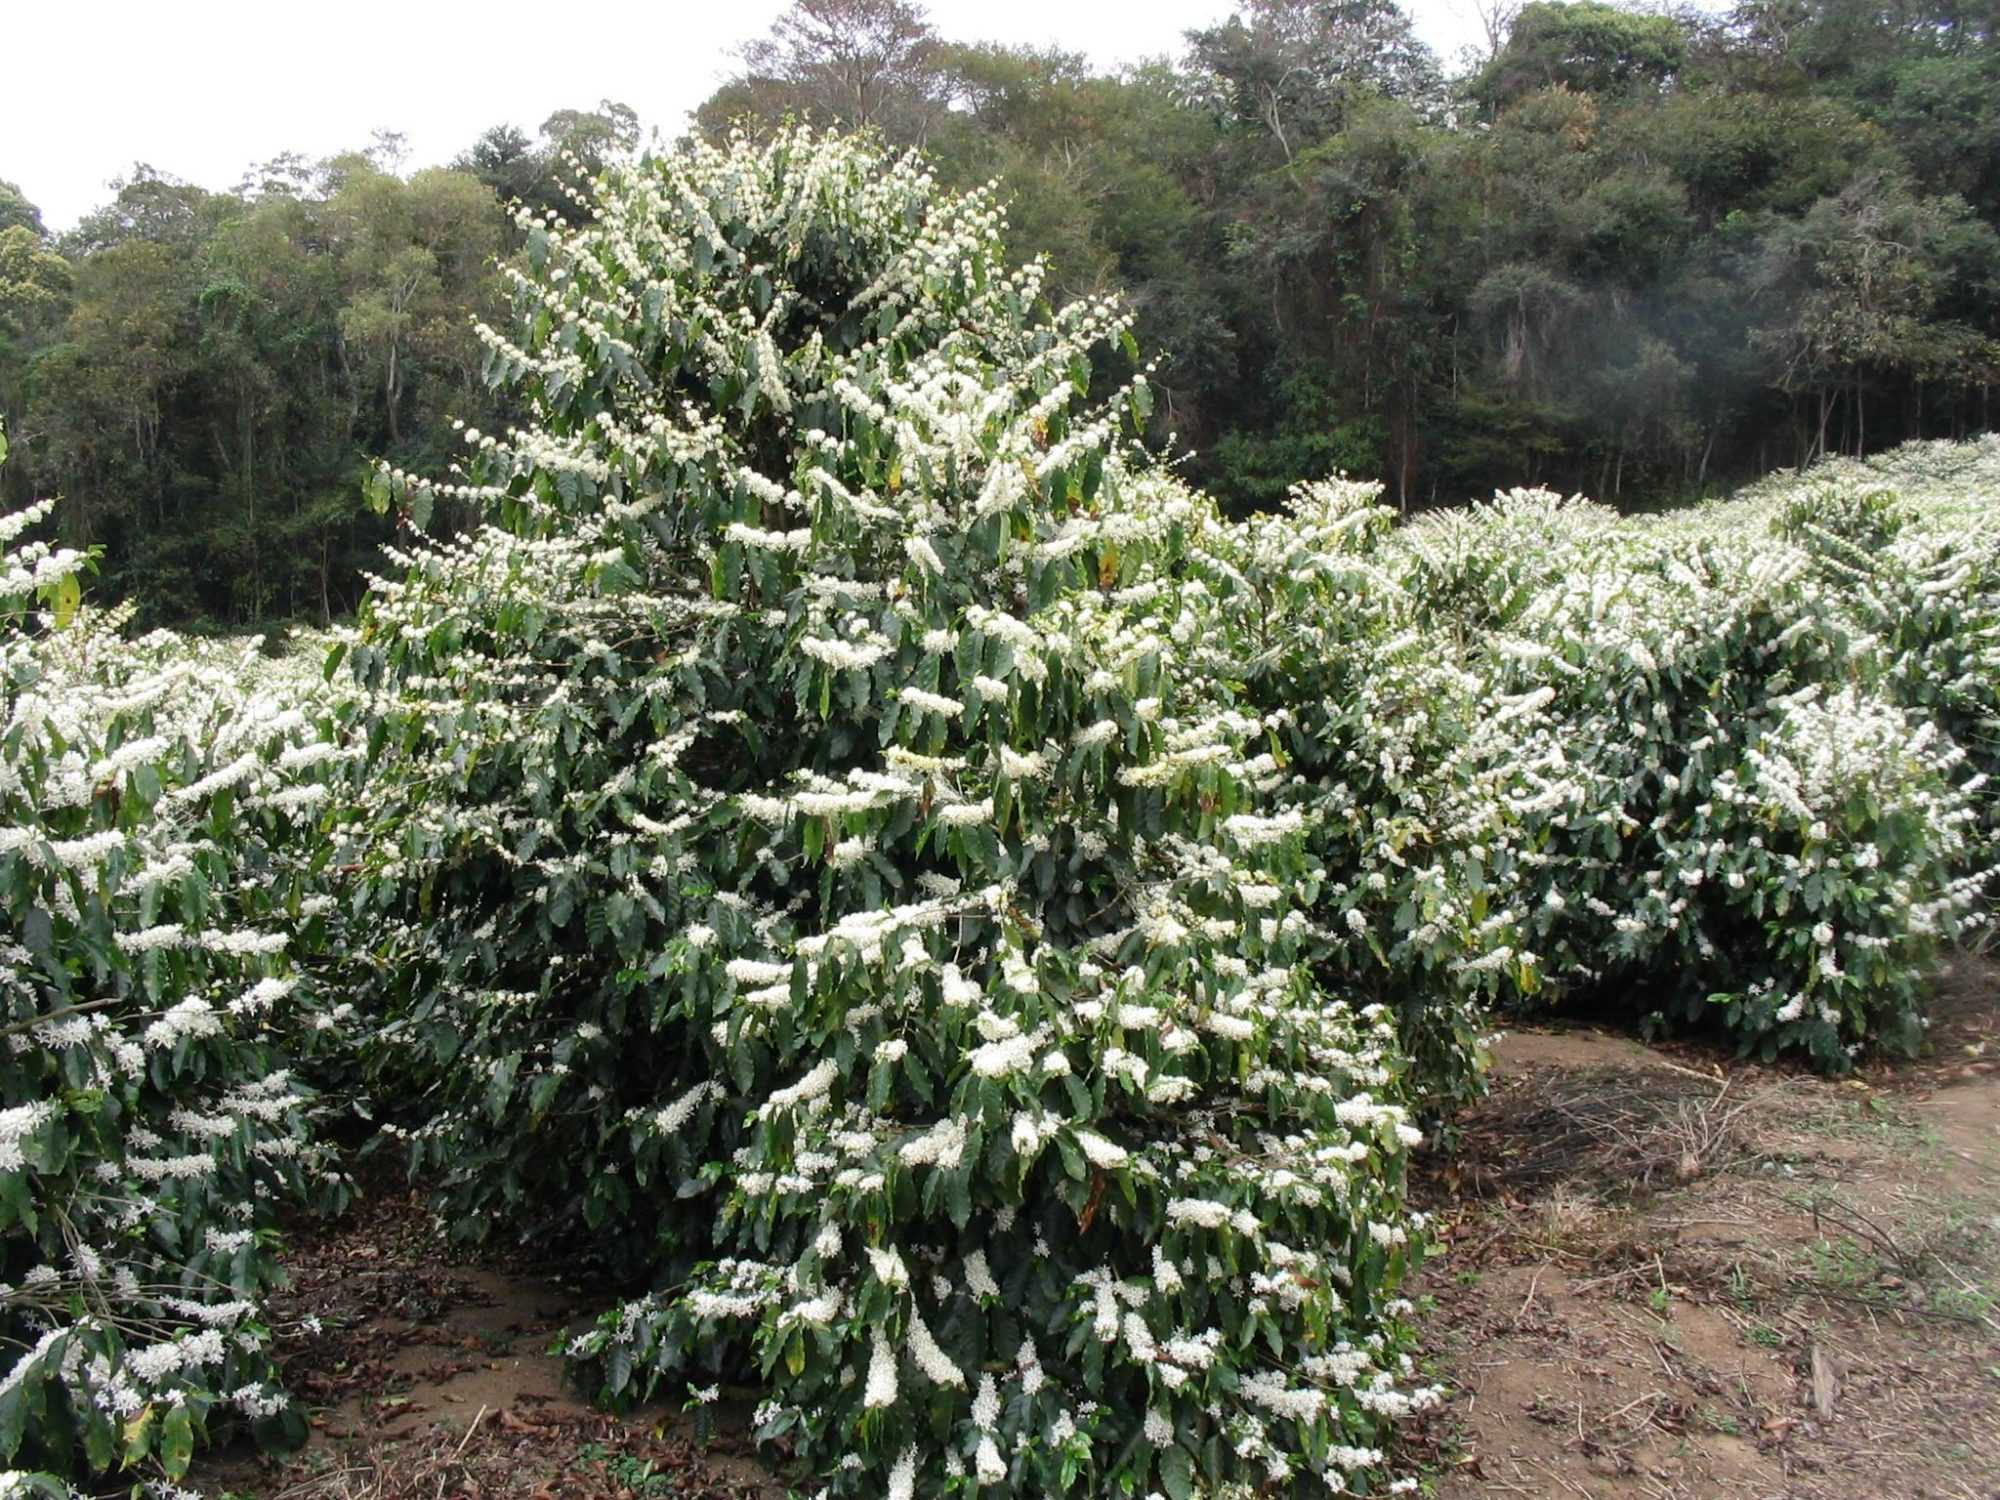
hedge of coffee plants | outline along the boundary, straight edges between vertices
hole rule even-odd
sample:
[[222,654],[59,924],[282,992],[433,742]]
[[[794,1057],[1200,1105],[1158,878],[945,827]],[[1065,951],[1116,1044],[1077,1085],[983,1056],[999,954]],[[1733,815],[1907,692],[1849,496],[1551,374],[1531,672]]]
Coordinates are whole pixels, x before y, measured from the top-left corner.
[[[1984,912],[1999,831],[1986,787],[2000,749],[2000,443],[1923,447],[1772,480],[1744,497],[1650,520],[1535,491],[1401,525],[1370,483],[1302,484],[1277,515],[1230,521],[1140,445],[1153,390],[1115,302],[1048,306],[1037,267],[1009,268],[998,192],[943,194],[916,159],[805,131],[646,158],[591,183],[584,224],[524,216],[512,327],[481,331],[517,427],[475,432],[449,473],[377,472],[367,491],[410,528],[317,674],[241,649],[144,636],[79,602],[84,558],[24,539],[47,507],[0,523],[0,881],[8,1053],[0,1061],[1,1457],[10,1494],[122,1469],[173,1480],[225,1418],[294,1438],[265,1313],[283,1207],[339,1204],[345,1185],[315,1133],[319,1092],[359,1089],[456,1234],[562,1251],[621,1296],[567,1351],[584,1387],[608,1405],[757,1388],[754,1430],[789,1477],[826,1496],[1382,1494],[1389,1424],[1438,1398],[1414,1365],[1403,1293],[1426,1227],[1404,1198],[1409,1154],[1478,1091],[1494,1011],[1590,1003],[1650,1026],[1708,1024],[1744,1050],[1845,1069],[1864,1048],[1916,1049],[1929,967]],[[422,534],[440,516],[481,518],[454,537]]]
[[[1521,492],[1407,529],[1396,540],[1431,611],[1460,630],[1483,681],[1482,720],[1509,726],[1491,762],[1519,819],[1513,856],[1497,874],[1520,946],[1495,972],[1536,976],[1512,1001],[1595,995],[1654,1024],[1719,1022],[1746,1052],[1798,1048],[1822,1067],[1839,1070],[1869,1043],[1908,1053],[1921,1043],[1924,981],[1941,948],[1982,915],[1993,863],[1985,787],[1995,747],[1995,529],[1963,495],[1888,496],[1880,484],[1835,469],[1660,521],[1623,520],[1592,504]],[[1990,441],[1973,467],[1988,495],[1995,477]]]
[[1894,702],[1931,720],[1966,754],[1961,780],[1971,782],[1985,839],[1994,835],[1994,799],[1976,795],[2000,768],[2000,532],[1992,498],[2000,486],[2000,439],[1988,437],[1972,443],[1910,444],[1869,462],[1844,459],[1749,490],[1744,501],[1772,513],[1771,527],[1806,552],[1815,573],[1837,594],[1853,631],[1868,642],[1869,682]]
[[296,694],[240,647],[199,647],[162,634],[127,641],[122,618],[82,606],[79,579],[88,558],[23,537],[48,512],[45,504],[0,520],[0,1164],[0,1335],[10,1352],[0,1384],[0,1459],[45,1471],[42,1479],[14,1478],[21,1493],[61,1493],[51,1474],[83,1477],[115,1470],[179,1477],[199,1440],[229,1419],[250,1424],[269,1442],[297,1438],[304,1428],[272,1377],[271,1330],[259,1302],[277,1275],[273,1224],[283,1202],[338,1199],[342,1184],[312,1143],[308,1097],[288,1058],[312,1002],[294,958],[331,906],[313,861],[328,790],[316,770],[330,755]]
[[1489,757],[1482,757],[1478,675],[1467,670],[1454,641],[1427,621],[1392,542],[1395,513],[1381,504],[1380,485],[1331,481],[1300,486],[1278,514],[1209,529],[1197,537],[1184,566],[1228,616],[1226,625],[1190,638],[1187,648],[1206,677],[1240,681],[1280,726],[1275,749],[1291,773],[1275,790],[1301,814],[1309,847],[1328,875],[1315,897],[1316,969],[1349,996],[1393,1010],[1424,1113],[1439,1118],[1478,1092],[1485,1023],[1481,1003],[1513,992],[1492,958],[1511,931],[1508,913],[1488,903],[1481,862],[1512,825]]

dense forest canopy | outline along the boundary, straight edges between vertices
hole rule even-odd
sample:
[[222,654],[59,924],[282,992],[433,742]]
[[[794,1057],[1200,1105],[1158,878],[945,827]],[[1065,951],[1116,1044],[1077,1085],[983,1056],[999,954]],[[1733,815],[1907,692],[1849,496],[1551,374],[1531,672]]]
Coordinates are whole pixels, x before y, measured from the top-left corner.
[[[1988,428],[2000,354],[2000,71],[1992,7],[1951,0],[1749,0],[1724,16],[1554,0],[1487,7],[1485,55],[1441,63],[1391,0],[1251,0],[1189,37],[1183,54],[1107,75],[1078,54],[950,41],[908,0],[799,0],[695,116],[708,136],[803,118],[921,148],[948,187],[1002,180],[1016,248],[1047,256],[1056,299],[1115,289],[1131,299],[1142,344],[1162,352],[1151,441],[1185,455],[1191,475],[1237,509],[1269,508],[1295,483],[1340,472],[1381,479],[1406,510],[1530,482],[1646,505],[1815,457]],[[5,503],[56,493],[66,541],[101,548],[99,591],[138,601],[147,620],[237,624],[348,613],[388,527],[363,505],[361,479],[374,458],[426,471],[445,464],[452,420],[492,429],[511,417],[485,385],[475,322],[497,318],[518,236],[508,203],[572,217],[585,211],[566,188],[641,140],[635,111],[611,102],[552,115],[535,135],[497,125],[446,167],[408,171],[394,134],[330,160],[277,157],[218,194],[140,165],[100,210],[58,235],[12,185],[0,181],[0,417],[16,440]]]

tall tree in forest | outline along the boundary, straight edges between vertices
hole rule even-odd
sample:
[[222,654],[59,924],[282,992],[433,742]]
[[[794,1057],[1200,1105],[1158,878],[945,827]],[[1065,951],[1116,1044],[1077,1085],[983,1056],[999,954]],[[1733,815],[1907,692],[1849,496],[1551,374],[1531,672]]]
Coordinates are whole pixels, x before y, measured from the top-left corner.
[[635,150],[642,139],[638,115],[629,105],[606,99],[595,110],[567,109],[555,111],[542,122],[535,139],[513,124],[501,124],[488,129],[450,164],[455,171],[475,177],[492,191],[503,205],[520,204],[538,216],[550,211],[574,223],[590,210],[587,201],[580,202],[572,190],[612,159]]
[[1557,85],[1602,98],[1617,98],[1637,90],[1657,90],[1678,74],[1687,60],[1687,42],[1681,24],[1670,16],[1645,14],[1596,0],[1541,0],[1523,6],[1514,18],[1503,48],[1470,84],[1470,93],[1495,112],[1527,93]]
[[1435,56],[1417,35],[1409,16],[1390,0],[1241,0],[1236,13],[1223,24],[1189,33],[1189,80],[1192,93],[1223,119],[1266,136],[1287,164],[1300,150],[1340,129],[1347,108],[1358,98],[1383,95],[1421,109],[1436,109],[1444,100],[1443,78]]
[[131,520],[167,525],[160,459],[173,383],[191,365],[194,267],[184,248],[136,237],[101,250],[75,264],[74,300],[62,337],[36,362],[31,453],[40,487],[65,496],[57,521],[77,541],[104,542]]
[[880,130],[894,144],[923,145],[943,115],[947,103],[939,63],[943,44],[922,5],[905,0],[797,0],[774,24],[769,33],[742,46],[743,76],[704,107],[699,120],[709,130],[726,128],[736,114],[771,119],[792,113],[827,128]]
[[39,208],[29,201],[17,185],[0,179],[0,231],[17,227],[26,229],[38,240],[46,238],[46,231]]
[[[39,212],[9,184],[0,183],[0,422],[19,445],[33,441],[35,433],[26,421],[32,366],[39,354],[60,336],[74,284],[71,265],[46,241]],[[0,471],[0,501],[18,505],[28,500],[28,467],[18,462]]]
[[341,239],[340,353],[352,388],[375,386],[392,448],[402,447],[413,365],[426,359],[450,365],[457,384],[465,384],[477,362],[477,345],[470,332],[470,318],[480,311],[473,294],[501,240],[491,195],[478,180],[462,173],[433,168],[406,180],[365,168],[347,173],[324,210]]
[[[1897,390],[1921,404],[1925,387],[1988,392],[2000,377],[2000,342],[1947,313],[1952,286],[1970,277],[2000,285],[2000,235],[1974,218],[1962,200],[1919,195],[1905,183],[1871,176],[1820,202],[1798,220],[1775,220],[1767,226],[1752,273],[1769,313],[1751,338],[1770,357],[1772,383],[1802,404],[1797,460],[1808,461],[1837,447],[1856,454],[1867,451],[1870,397]],[[1845,419],[1842,431],[1832,428],[1836,412]]]

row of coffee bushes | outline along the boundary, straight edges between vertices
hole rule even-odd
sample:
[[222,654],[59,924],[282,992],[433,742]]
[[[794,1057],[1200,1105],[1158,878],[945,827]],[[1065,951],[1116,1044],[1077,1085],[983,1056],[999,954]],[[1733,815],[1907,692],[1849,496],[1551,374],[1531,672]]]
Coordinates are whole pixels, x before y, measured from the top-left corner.
[[284,1201],[337,1202],[343,1183],[311,1142],[309,1097],[293,1067],[303,1015],[320,1011],[293,956],[316,943],[331,902],[314,862],[327,792],[317,769],[330,754],[291,679],[240,647],[200,646],[161,634],[128,641],[122,615],[97,613],[79,603],[85,556],[23,539],[47,506],[0,518],[0,1076],[0,1459],[46,1472],[23,1492],[61,1492],[55,1478],[119,1468],[177,1478],[218,1420],[241,1420],[276,1442],[304,1432],[273,1377],[270,1325],[259,1302],[277,1275],[272,1229]]
[[1494,867],[1508,953],[1474,958],[1513,984],[1509,1003],[1588,997],[1656,1023],[1721,1023],[1745,1051],[1801,1050],[1819,1066],[1840,1069],[1870,1043],[1908,1053],[1921,1042],[1924,982],[1941,949],[1982,916],[1993,860],[1988,782],[2000,744],[2000,537],[1989,498],[2000,483],[2000,443],[1908,448],[1873,466],[1843,465],[1771,482],[1754,494],[1663,518],[1626,519],[1584,502],[1522,492],[1411,527],[1395,536],[1383,560],[1481,679],[1480,721],[1505,727],[1484,752],[1514,826]]
[[219,1410],[296,1435],[269,1366],[275,1208],[342,1191],[311,1135],[311,1078],[371,1082],[395,1141],[462,1233],[562,1246],[635,1290],[571,1351],[607,1402],[759,1382],[758,1434],[838,1495],[1197,1493],[1377,1490],[1386,1425],[1435,1398],[1411,1364],[1399,1291],[1424,1239],[1403,1180],[1419,1132],[1478,1089],[1488,1008],[1594,995],[1840,1067],[1864,1044],[1914,1045],[1926,965],[1978,910],[1994,835],[1982,782],[1996,748],[1990,446],[1903,452],[1888,473],[1836,469],[1658,522],[1532,492],[1402,528],[1367,484],[1304,485],[1282,515],[1230,523],[1136,449],[1152,395],[1116,305],[1043,306],[1037,270],[1009,270],[994,199],[941,194],[918,161],[803,132],[649,160],[600,181],[589,227],[526,219],[513,332],[486,331],[490,367],[534,424],[465,438],[465,466],[442,482],[384,469],[370,493],[421,524],[441,491],[489,516],[477,531],[399,554],[320,677],[162,636],[133,642],[77,604],[78,557],[15,544],[1,574],[8,1030],[0,1182],[11,1371],[0,1383],[0,1457],[76,1474],[130,1462],[177,1474]]
[[[653,161],[607,179],[590,229],[531,221],[516,336],[490,335],[493,369],[540,413],[534,429],[467,437],[470,464],[449,486],[385,471],[376,493],[420,516],[439,490],[491,507],[492,525],[402,559],[345,647],[362,689],[351,714],[374,753],[353,771],[366,905],[405,949],[369,1000],[385,1092],[426,1103],[395,1126],[469,1230],[564,1238],[647,1287],[572,1348],[606,1400],[753,1376],[767,1387],[756,1428],[841,1494],[934,1495],[969,1478],[1000,1493],[1201,1492],[1275,1478],[1302,1490],[1368,1486],[1386,1421],[1429,1400],[1399,1344],[1397,1287],[1422,1234],[1400,1195],[1414,1125],[1477,1089],[1482,1003],[1633,993],[1658,1018],[1718,1017],[1754,1048],[1800,1047],[1831,1068],[1869,1041],[1910,1045],[1925,964],[1975,910],[1982,878],[1978,785],[1959,735],[1901,688],[1927,670],[1884,649],[1851,583],[1798,538],[1847,514],[1757,501],[1654,524],[1534,493],[1399,530],[1369,485],[1307,485],[1283,515],[1235,525],[1137,456],[1128,441],[1151,399],[1143,374],[1115,379],[1124,319],[1106,304],[1041,311],[1035,272],[1005,272],[991,201],[940,196],[916,164],[800,134]],[[1950,702],[1976,717],[1984,688],[1965,681]]]

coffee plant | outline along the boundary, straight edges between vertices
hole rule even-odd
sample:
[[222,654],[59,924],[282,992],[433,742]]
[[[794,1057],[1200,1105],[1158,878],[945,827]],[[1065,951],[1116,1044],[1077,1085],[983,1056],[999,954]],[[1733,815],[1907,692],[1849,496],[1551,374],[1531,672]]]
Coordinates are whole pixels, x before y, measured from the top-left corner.
[[[1942,516],[1885,552],[1898,507],[1883,497],[1794,487],[1774,504],[1753,499],[1706,507],[1664,522],[1623,522],[1600,507],[1524,491],[1414,527],[1402,535],[1433,608],[1458,621],[1485,682],[1480,719],[1508,726],[1489,763],[1519,824],[1498,875],[1495,905],[1508,909],[1517,999],[1614,995],[1652,1024],[1718,1020],[1746,1051],[1804,1050],[1820,1067],[1842,1069],[1865,1044],[1910,1052],[1920,1041],[1923,982],[1943,945],[1981,914],[1989,857],[1968,744],[1990,755],[1984,696],[1992,691],[1992,635],[1951,628],[1967,618],[1948,604],[1932,604],[1939,576],[1956,589],[1981,574],[1987,532],[1953,536]],[[1858,576],[1853,555],[1867,546],[1878,585]],[[1973,593],[1970,624],[1991,618]]]
[[[1215,512],[1132,450],[1151,395],[1113,304],[1042,305],[1038,270],[1008,271],[992,199],[940,194],[915,161],[797,132],[764,147],[696,148],[610,175],[589,229],[532,221],[515,338],[491,335],[494,365],[536,412],[533,428],[466,438],[474,459],[444,492],[491,506],[490,525],[404,557],[343,648],[362,687],[368,897],[411,936],[384,997],[383,1068],[435,1107],[406,1128],[414,1161],[443,1175],[457,1223],[588,1231],[607,1259],[653,1286],[575,1344],[607,1400],[754,1370],[770,1389],[756,1428],[822,1474],[833,1495],[936,1494],[968,1477],[1000,1494],[1190,1493],[1240,1481],[1366,1486],[1385,1420],[1430,1400],[1402,1353],[1397,1291],[1417,1248],[1400,1192],[1416,1091],[1391,1012],[1326,984],[1320,852],[1287,744],[1293,710],[1247,680],[1259,654]],[[440,486],[386,471],[377,493],[419,514]]]
[[314,1034],[304,1016],[330,1022],[299,967],[333,901],[321,888],[317,826],[330,793],[319,770],[338,753],[315,730],[305,696],[239,646],[200,646],[163,634],[128,641],[122,612],[98,613],[79,602],[87,557],[25,538],[49,510],[41,505],[0,520],[0,1054],[0,1338],[13,1350],[0,1383],[0,1459],[78,1478],[124,1468],[179,1477],[199,1440],[225,1418],[248,1422],[269,1442],[296,1441],[304,1427],[273,1379],[270,1328],[259,1301],[277,1276],[275,1214],[283,1202],[338,1200],[344,1186],[312,1142],[308,1092],[293,1069],[293,1040]]

